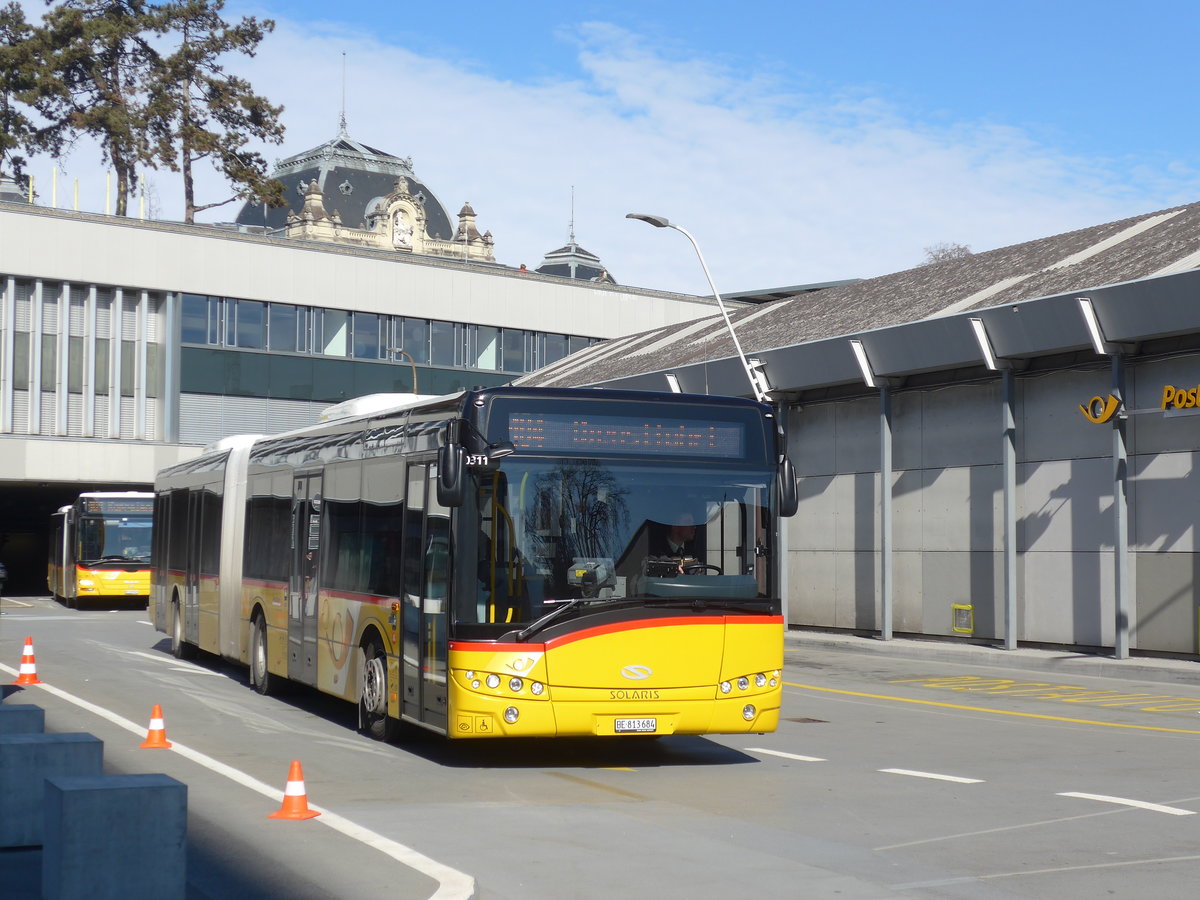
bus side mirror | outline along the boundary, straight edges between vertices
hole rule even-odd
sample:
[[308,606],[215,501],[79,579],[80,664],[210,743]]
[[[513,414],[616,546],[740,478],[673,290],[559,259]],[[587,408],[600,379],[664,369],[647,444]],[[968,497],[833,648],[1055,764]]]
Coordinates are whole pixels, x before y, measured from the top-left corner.
[[458,507],[463,504],[466,494],[466,451],[460,444],[444,444],[438,451],[437,498],[439,504],[447,508]]
[[779,464],[776,475],[778,502],[778,512],[781,517],[791,517],[797,512],[799,499],[796,473],[794,467],[789,458],[785,456]]

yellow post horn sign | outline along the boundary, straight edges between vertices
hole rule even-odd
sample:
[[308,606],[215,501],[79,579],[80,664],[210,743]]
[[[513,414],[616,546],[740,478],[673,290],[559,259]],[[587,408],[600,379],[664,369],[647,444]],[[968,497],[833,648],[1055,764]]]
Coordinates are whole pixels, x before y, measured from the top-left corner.
[[1081,413],[1090,421],[1096,424],[1102,424],[1111,420],[1120,407],[1121,401],[1110,393],[1106,398],[1098,396],[1093,397],[1087,404],[1078,406]]

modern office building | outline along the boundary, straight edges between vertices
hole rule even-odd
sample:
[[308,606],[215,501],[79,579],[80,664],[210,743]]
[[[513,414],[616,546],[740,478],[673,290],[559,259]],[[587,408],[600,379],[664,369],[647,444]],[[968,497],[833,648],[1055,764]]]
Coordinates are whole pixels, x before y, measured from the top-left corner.
[[[1200,647],[1200,270],[1200,204],[1193,204],[742,309],[731,316],[741,343],[787,416],[790,453],[800,474],[800,512],[787,523],[788,621],[793,625],[853,630],[889,637],[900,634],[1111,649],[1119,656],[1135,651],[1197,655]],[[748,376],[718,315],[682,328],[660,328],[601,344],[522,379],[536,384],[666,389],[670,373],[686,391],[751,395]]]
[[271,433],[313,423],[330,404],[375,392],[439,393],[506,382],[601,340],[660,326],[676,326],[711,312],[714,300],[614,285],[610,280],[540,274],[495,263],[492,234],[480,234],[469,204],[459,215],[457,232],[431,190],[413,175],[411,164],[342,137],[281,166],[293,187],[294,207],[256,225],[253,208],[243,210],[236,227],[189,226],[58,210],[32,205],[13,192],[0,202],[0,552],[15,590],[44,590],[45,531],[52,511],[82,490],[149,486],[157,469],[184,459],[216,439],[235,433]]

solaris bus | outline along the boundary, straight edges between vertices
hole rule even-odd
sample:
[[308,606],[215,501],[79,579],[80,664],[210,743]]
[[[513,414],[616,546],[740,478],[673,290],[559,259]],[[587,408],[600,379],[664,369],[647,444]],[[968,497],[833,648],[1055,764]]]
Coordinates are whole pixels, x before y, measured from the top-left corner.
[[[269,694],[286,678],[356,703],[363,732],[387,740],[404,721],[456,738],[772,732],[780,711],[783,624],[779,586],[778,516],[796,510],[796,481],[772,407],[745,399],[601,390],[498,387],[433,398],[363,398],[332,409],[322,423],[276,436],[227,438],[197,458],[161,471],[156,481],[153,616],[179,657],[203,650],[245,664],[254,689]],[[665,551],[661,535],[675,525],[689,533],[688,546]]]

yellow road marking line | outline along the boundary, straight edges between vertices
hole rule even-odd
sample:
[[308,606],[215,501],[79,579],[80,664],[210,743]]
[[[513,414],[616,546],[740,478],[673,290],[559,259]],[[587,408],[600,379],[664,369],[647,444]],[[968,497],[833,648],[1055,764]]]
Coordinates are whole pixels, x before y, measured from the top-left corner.
[[1136,730],[1143,730],[1170,733],[1200,735],[1200,730],[1194,730],[1109,722],[1005,710],[999,710],[935,701],[905,698],[795,683],[784,682],[785,685],[811,691],[836,694],[951,709],[1076,724],[1082,724]]

